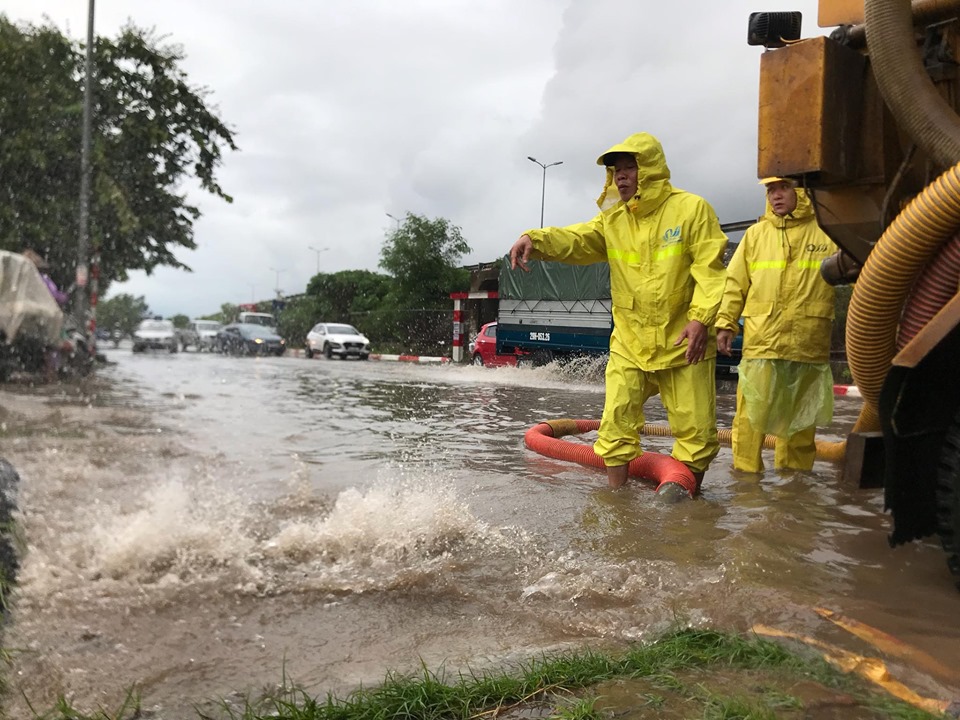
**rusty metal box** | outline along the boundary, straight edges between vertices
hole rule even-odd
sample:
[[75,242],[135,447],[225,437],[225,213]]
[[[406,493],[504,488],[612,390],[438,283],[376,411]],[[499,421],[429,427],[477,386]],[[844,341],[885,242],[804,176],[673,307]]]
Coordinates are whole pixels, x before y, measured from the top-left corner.
[[868,71],[866,59],[859,53],[825,37],[817,37],[764,53],[761,58],[759,98],[758,177],[815,174],[821,182],[833,183],[852,180],[862,172],[861,148],[864,116],[864,86]]

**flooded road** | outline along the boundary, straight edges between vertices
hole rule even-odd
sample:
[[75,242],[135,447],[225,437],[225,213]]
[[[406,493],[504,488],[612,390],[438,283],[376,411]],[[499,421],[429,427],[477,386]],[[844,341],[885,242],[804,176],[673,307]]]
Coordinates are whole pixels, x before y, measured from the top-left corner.
[[[44,710],[62,693],[81,710],[116,707],[132,687],[159,718],[196,718],[195,705],[214,713],[217,698],[255,697],[287,678],[316,696],[380,682],[388,670],[485,668],[566,647],[612,646],[652,637],[677,623],[743,631],[760,622],[877,657],[879,651],[821,618],[814,608],[824,607],[873,626],[931,655],[942,668],[915,667],[887,658],[893,674],[922,694],[947,699],[960,696],[960,601],[937,540],[889,549],[881,493],[845,486],[832,465],[819,462],[812,473],[733,474],[726,446],[707,474],[702,499],[671,505],[660,504],[648,484],[610,492],[600,472],[535,455],[523,447],[523,432],[541,419],[600,417],[603,382],[592,369],[497,369],[285,358],[245,359],[192,353],[135,355],[123,348],[106,352],[113,364],[82,386],[0,388],[0,451],[21,473],[19,528],[26,547],[13,614],[3,642],[12,653],[7,715],[22,718],[26,699]],[[859,412],[859,400],[838,397],[835,423],[823,437],[842,440]],[[734,398],[719,399],[720,425],[729,428]],[[669,452],[670,438],[644,438],[645,448]],[[649,404],[648,422],[665,422],[657,400]]]

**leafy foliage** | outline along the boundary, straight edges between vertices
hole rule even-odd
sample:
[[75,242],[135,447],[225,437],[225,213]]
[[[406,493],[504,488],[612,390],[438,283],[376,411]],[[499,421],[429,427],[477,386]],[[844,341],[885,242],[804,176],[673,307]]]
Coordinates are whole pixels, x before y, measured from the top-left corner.
[[231,323],[236,321],[239,311],[239,306],[229,303],[222,303],[219,315],[210,316],[207,318],[217,320],[225,324]]
[[329,274],[318,274],[313,277],[307,287],[307,295],[316,297],[319,301],[317,322],[321,319],[333,322],[347,322],[350,314],[367,312],[380,308],[388,296],[393,285],[392,279],[385,275],[363,270],[353,270]]
[[394,307],[407,307],[435,308],[448,305],[449,292],[468,289],[470,273],[459,266],[461,259],[471,248],[463,238],[459,228],[443,217],[432,220],[409,212],[399,227],[388,235],[381,250],[380,266],[394,277]]
[[[181,66],[182,49],[165,44],[151,32],[127,26],[115,40],[96,38],[92,152],[91,245],[100,249],[102,288],[115,279],[124,280],[131,269],[151,270],[160,265],[187,268],[174,255],[178,248],[194,249],[193,224],[201,212],[186,201],[183,186],[194,177],[202,189],[230,202],[214,177],[225,149],[236,149],[232,132],[205,103],[208,92],[190,86]],[[0,15],[0,195],[0,248],[16,250],[29,246],[43,251],[51,265],[51,274],[61,287],[73,280],[77,243],[83,92],[83,48],[52,26],[17,26]]]
[[304,343],[307,333],[317,322],[326,317],[323,313],[323,304],[318,296],[308,294],[287,301],[285,308],[278,314],[278,331],[281,336],[286,339],[288,347],[299,347]]
[[173,324],[175,328],[182,329],[186,328],[190,322],[190,318],[186,315],[182,314],[176,314],[170,319]]
[[[445,346],[449,339],[452,311],[448,297],[450,288],[443,292],[443,301],[431,303],[431,307],[424,308],[419,305],[424,298],[412,300],[400,290],[397,279],[383,274],[362,270],[315,275],[309,283],[305,295],[289,300],[286,307],[279,315],[279,331],[293,347],[302,343],[312,326],[320,321],[349,323],[361,330],[381,352],[437,353],[439,346]],[[447,352],[444,347],[439,352]]]
[[118,328],[123,335],[132,334],[142,319],[149,315],[149,309],[143,296],[136,297],[129,294],[121,294],[109,299],[101,301],[98,305],[97,310],[98,326],[111,331]]

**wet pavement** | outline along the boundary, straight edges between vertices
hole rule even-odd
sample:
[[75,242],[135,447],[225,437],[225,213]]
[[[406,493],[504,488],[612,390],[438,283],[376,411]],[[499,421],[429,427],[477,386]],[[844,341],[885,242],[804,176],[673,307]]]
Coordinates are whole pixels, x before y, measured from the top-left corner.
[[[134,355],[123,347],[106,351],[113,364],[82,385],[0,387],[0,451],[21,473],[19,528],[26,551],[4,645],[13,652],[7,713],[18,718],[26,697],[39,710],[64,694],[80,709],[117,706],[132,687],[157,718],[187,718],[222,697],[256,696],[285,677],[319,696],[381,681],[388,670],[486,668],[567,647],[612,647],[653,637],[677,623],[744,631],[758,622],[877,657],[883,654],[817,614],[821,606],[872,626],[927,654],[932,663],[887,659],[892,673],[926,697],[960,697],[960,599],[936,539],[889,549],[881,494],[844,485],[834,465],[818,462],[812,473],[743,475],[730,470],[730,448],[724,448],[706,476],[702,499],[667,506],[643,483],[612,493],[600,472],[532,454],[522,446],[523,432],[538,421],[563,417],[597,418],[602,408],[603,384],[596,367],[504,369],[287,358],[234,358],[194,353]],[[840,397],[834,423],[821,437],[842,440],[857,416],[860,399]],[[729,427],[734,398],[719,398],[720,426]],[[669,452],[670,438],[645,438],[646,448]],[[665,421],[656,400],[649,403],[648,422]]]

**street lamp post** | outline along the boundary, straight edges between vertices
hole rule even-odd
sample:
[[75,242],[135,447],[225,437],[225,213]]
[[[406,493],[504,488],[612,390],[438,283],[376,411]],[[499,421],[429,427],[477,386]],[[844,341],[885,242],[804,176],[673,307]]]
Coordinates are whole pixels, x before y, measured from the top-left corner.
[[308,246],[308,249],[313,250],[317,255],[317,267],[316,274],[320,274],[320,253],[330,250],[328,247],[320,248],[316,248],[313,246]]
[[529,155],[527,159],[539,165],[543,170],[542,190],[541,201],[541,210],[540,227],[543,228],[544,218],[545,188],[545,174],[547,168],[561,164],[564,161],[558,161],[551,163],[545,164],[530,156]]
[[396,217],[389,213],[386,213],[387,217],[388,217],[394,220],[397,224],[397,231],[401,230],[400,229],[401,223],[400,219],[396,218]]
[[278,299],[282,298],[282,292],[279,285],[280,279],[280,273],[286,271],[283,269],[270,268],[270,270],[276,273],[276,285],[275,289]]

